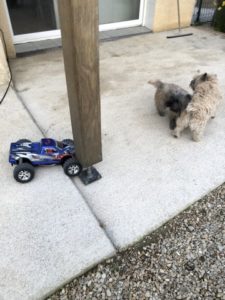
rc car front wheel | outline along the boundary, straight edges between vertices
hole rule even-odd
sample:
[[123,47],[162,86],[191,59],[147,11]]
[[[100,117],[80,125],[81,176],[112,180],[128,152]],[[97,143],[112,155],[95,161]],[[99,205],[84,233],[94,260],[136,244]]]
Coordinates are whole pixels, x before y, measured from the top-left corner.
[[22,163],[18,165],[14,168],[13,176],[14,175],[15,180],[21,183],[25,183],[29,182],[33,179],[34,175],[34,168],[31,164],[27,163]]
[[82,169],[81,165],[74,159],[72,158],[68,159],[67,159],[63,165],[63,168],[66,175],[72,177],[77,176],[81,173]]

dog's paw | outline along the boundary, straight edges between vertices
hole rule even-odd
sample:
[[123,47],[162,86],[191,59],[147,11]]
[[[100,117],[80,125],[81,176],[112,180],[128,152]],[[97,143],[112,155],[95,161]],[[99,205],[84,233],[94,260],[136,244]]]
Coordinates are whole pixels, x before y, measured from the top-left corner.
[[180,134],[178,132],[174,131],[173,130],[172,134],[174,138],[179,138],[180,136]]
[[201,136],[196,134],[193,134],[192,136],[192,140],[196,142],[200,142],[201,140]]

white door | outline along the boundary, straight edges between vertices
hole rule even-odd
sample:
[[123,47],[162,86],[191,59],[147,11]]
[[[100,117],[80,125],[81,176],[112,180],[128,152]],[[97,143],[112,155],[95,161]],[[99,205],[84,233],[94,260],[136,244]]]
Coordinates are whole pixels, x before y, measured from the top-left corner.
[[[60,28],[58,10],[57,0],[2,0],[5,1],[12,27],[14,38],[14,43],[16,44],[48,39],[58,38],[61,36],[59,28]],[[128,27],[142,25],[143,23],[144,4],[145,0],[99,0],[99,12],[100,24],[99,29],[102,31]]]

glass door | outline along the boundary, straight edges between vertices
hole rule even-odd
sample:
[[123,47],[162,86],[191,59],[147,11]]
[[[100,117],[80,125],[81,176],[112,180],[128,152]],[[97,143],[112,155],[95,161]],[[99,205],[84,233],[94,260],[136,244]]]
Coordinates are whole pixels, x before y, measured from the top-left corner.
[[60,37],[59,24],[58,8],[57,4],[57,0],[6,0],[7,5],[13,33],[14,35],[14,40],[15,44],[20,43],[38,40],[50,38]]
[[[14,43],[16,44],[47,39],[58,38],[61,36],[60,31],[58,8],[57,0],[2,0],[6,2],[14,36]],[[99,0],[99,17],[100,25],[99,27],[100,31],[110,30],[129,27],[142,25],[143,19],[144,4],[145,0]]]
[[117,29],[135,26],[142,25],[143,21],[144,4],[144,0],[99,0],[99,15],[100,27],[100,31]]

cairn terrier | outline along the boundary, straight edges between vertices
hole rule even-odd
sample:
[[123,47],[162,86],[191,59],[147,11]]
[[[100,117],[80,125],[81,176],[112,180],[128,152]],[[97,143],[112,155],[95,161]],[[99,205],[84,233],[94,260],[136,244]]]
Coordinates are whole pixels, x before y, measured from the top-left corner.
[[169,114],[170,124],[170,129],[172,129],[173,130],[176,126],[176,120],[180,115],[186,108],[190,101],[191,101],[192,97],[187,91],[175,84],[165,83],[159,80],[151,80],[147,82],[156,87],[156,91],[154,99],[155,99],[155,104],[158,112],[160,116],[165,116],[165,115],[168,110]]
[[217,75],[205,73],[195,76],[194,79],[190,82],[190,86],[193,90],[193,94],[191,103],[189,103],[186,109],[179,116],[176,121],[176,126],[173,132],[173,135],[178,138],[183,130],[188,127],[190,128],[192,135],[193,141],[200,141],[204,133],[205,128],[210,118],[214,118],[216,113],[217,108],[221,101],[222,97],[219,88],[218,84]]

